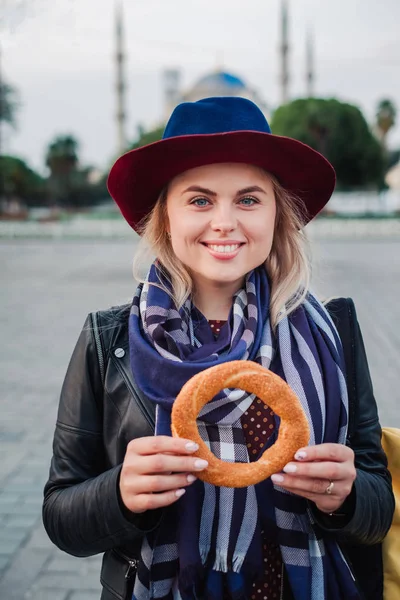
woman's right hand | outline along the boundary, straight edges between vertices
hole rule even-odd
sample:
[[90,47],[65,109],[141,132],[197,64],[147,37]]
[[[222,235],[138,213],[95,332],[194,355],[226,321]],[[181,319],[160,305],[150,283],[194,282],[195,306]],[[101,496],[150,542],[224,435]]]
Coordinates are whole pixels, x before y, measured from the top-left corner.
[[165,436],[152,436],[134,439],[128,445],[122,467],[119,485],[121,497],[124,504],[131,512],[139,513],[173,504],[185,493],[185,487],[189,486],[197,479],[194,473],[204,470],[208,465],[207,461],[191,456],[192,453],[198,450],[198,445],[190,440]]

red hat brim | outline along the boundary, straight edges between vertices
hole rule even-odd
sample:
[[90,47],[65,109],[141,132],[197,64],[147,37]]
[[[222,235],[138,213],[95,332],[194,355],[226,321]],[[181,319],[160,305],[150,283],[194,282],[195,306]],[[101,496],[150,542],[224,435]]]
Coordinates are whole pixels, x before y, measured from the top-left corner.
[[107,184],[111,196],[118,206],[122,214],[131,227],[136,230],[140,222],[152,209],[162,190],[175,176],[190,169],[209,164],[233,162],[251,164],[260,167],[276,176],[281,185],[301,199],[306,209],[305,224],[317,215],[329,200],[334,190],[336,179],[335,172],[331,164],[319,153],[303,143],[291,138],[253,131],[237,131],[224,133],[191,135],[167,138],[128,152],[118,158],[110,171]]

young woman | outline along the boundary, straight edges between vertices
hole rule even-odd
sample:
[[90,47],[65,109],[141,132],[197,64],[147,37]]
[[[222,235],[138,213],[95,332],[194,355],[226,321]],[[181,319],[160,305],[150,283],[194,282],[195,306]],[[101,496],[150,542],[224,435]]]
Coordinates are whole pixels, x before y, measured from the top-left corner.
[[[348,600],[381,596],[381,569],[375,564],[375,581],[367,584],[352,572],[348,550],[379,544],[390,526],[394,507],[390,476],[380,441],[381,432],[360,331],[355,321],[355,362],[356,402],[349,406],[343,348],[333,319],[324,305],[309,292],[309,268],[303,228],[328,202],[336,182],[333,168],[321,155],[295,140],[272,135],[264,116],[252,102],[241,98],[214,98],[178,105],[170,119],[162,141],[120,156],[109,175],[109,190],[128,223],[143,236],[135,261],[141,265],[147,247],[156,256],[144,282],[139,285],[131,306],[111,309],[88,318],[73,354],[61,394],[50,476],[45,488],[44,522],[50,537],[62,550],[81,557],[105,552],[102,569],[103,599],[245,599]],[[310,423],[310,445],[300,449],[281,472],[255,486],[233,489],[205,484],[196,477],[208,464],[196,457],[197,446],[190,440],[171,438],[170,409],[183,384],[195,374],[215,364],[238,359],[256,361],[281,376],[296,391]],[[218,457],[237,462],[255,461],[276,440],[280,419],[252,395],[240,390],[223,390],[199,413],[199,433]]]

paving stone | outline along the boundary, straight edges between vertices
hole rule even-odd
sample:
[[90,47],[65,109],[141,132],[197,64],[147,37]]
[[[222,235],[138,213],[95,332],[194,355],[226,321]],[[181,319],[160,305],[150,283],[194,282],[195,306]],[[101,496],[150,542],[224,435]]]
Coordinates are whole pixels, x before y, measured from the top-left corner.
[[61,555],[61,551],[57,550],[56,548],[49,538],[43,526],[42,522],[38,522],[36,527],[31,534],[29,541],[29,545],[34,551],[35,549],[42,550],[51,550],[52,553],[59,552]]
[[50,573],[46,572],[38,577],[35,582],[34,587],[35,590],[52,588],[59,589],[65,589],[67,590],[74,589],[85,591],[99,591],[100,587],[99,578],[85,576],[81,576],[77,573]]
[[25,530],[32,528],[36,523],[40,517],[37,513],[35,514],[18,514],[10,516],[6,524],[6,528],[13,528],[11,529],[20,528]]
[[33,585],[39,574],[48,560],[51,553],[51,549],[44,551],[45,550],[32,549],[27,545],[16,554],[0,580],[0,598],[10,600],[22,600],[27,592],[30,590],[34,591]]
[[41,509],[43,501],[43,495],[42,491],[37,491],[33,494],[30,494],[26,496],[23,497],[23,500],[24,504],[37,506]]
[[23,497],[21,494],[9,491],[7,489],[3,488],[3,489],[0,493],[0,507],[5,504],[10,504],[8,503],[14,504],[18,503]]
[[6,515],[12,515],[17,509],[18,511],[18,505],[15,503],[4,503],[0,504],[0,516],[1,518]]
[[3,487],[4,483],[3,483],[6,479],[21,463],[26,453],[25,449],[21,449],[20,446],[2,444],[2,452],[6,457],[0,461],[0,486]]
[[[21,540],[25,538],[29,532],[29,530],[24,530],[20,528],[4,527],[2,531],[1,540],[5,541],[14,540]],[[8,519],[6,519],[6,523],[8,526]]]
[[[70,592],[65,590],[53,589],[42,589],[37,592],[30,590],[24,595],[24,600],[70,600]],[[98,596],[96,600],[99,600]]]
[[0,573],[2,572],[9,563],[10,561],[10,555],[0,554]]
[[29,516],[33,516],[40,517],[41,513],[42,505],[41,501],[37,501],[34,503],[27,503],[25,500],[19,504],[9,505],[6,513],[0,505],[0,516],[4,511],[4,514],[14,515]]
[[28,537],[29,533],[28,531],[23,531],[23,536],[20,538],[9,539],[5,539],[5,531],[4,528],[1,534],[0,545],[0,554],[7,555],[13,555],[22,545],[23,540]]
[[83,592],[79,591],[77,592],[73,592],[71,596],[67,598],[69,599],[67,600],[99,600],[99,593],[97,592],[92,592],[94,593],[88,592]]
[[6,485],[8,486],[5,488],[11,492],[18,492],[22,495],[28,495],[33,493],[38,492],[44,488],[42,482],[35,482],[31,483],[24,481],[15,481],[17,482],[12,482]]
[[86,561],[86,559],[70,556],[66,554],[60,555],[56,554],[46,567],[49,572],[70,572],[74,573],[83,569],[83,565]]

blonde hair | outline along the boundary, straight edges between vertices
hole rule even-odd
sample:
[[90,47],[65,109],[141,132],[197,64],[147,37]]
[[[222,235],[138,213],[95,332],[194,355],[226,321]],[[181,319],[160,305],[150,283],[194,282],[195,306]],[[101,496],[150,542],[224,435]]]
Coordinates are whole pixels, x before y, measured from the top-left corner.
[[[276,220],[272,247],[269,255],[264,264],[270,280],[270,317],[273,331],[284,316],[288,315],[301,305],[309,290],[311,275],[311,265],[308,242],[303,230],[305,219],[305,208],[303,202],[281,186],[274,176],[268,174],[272,181],[276,200]],[[141,238],[133,261],[133,272],[136,279],[143,282],[142,268],[156,257],[158,268],[171,285],[172,292],[164,288],[172,297],[179,309],[193,292],[193,281],[186,267],[176,256],[173,250],[167,229],[168,225],[167,202],[168,189],[164,188],[153,209],[140,224],[139,231]]]

